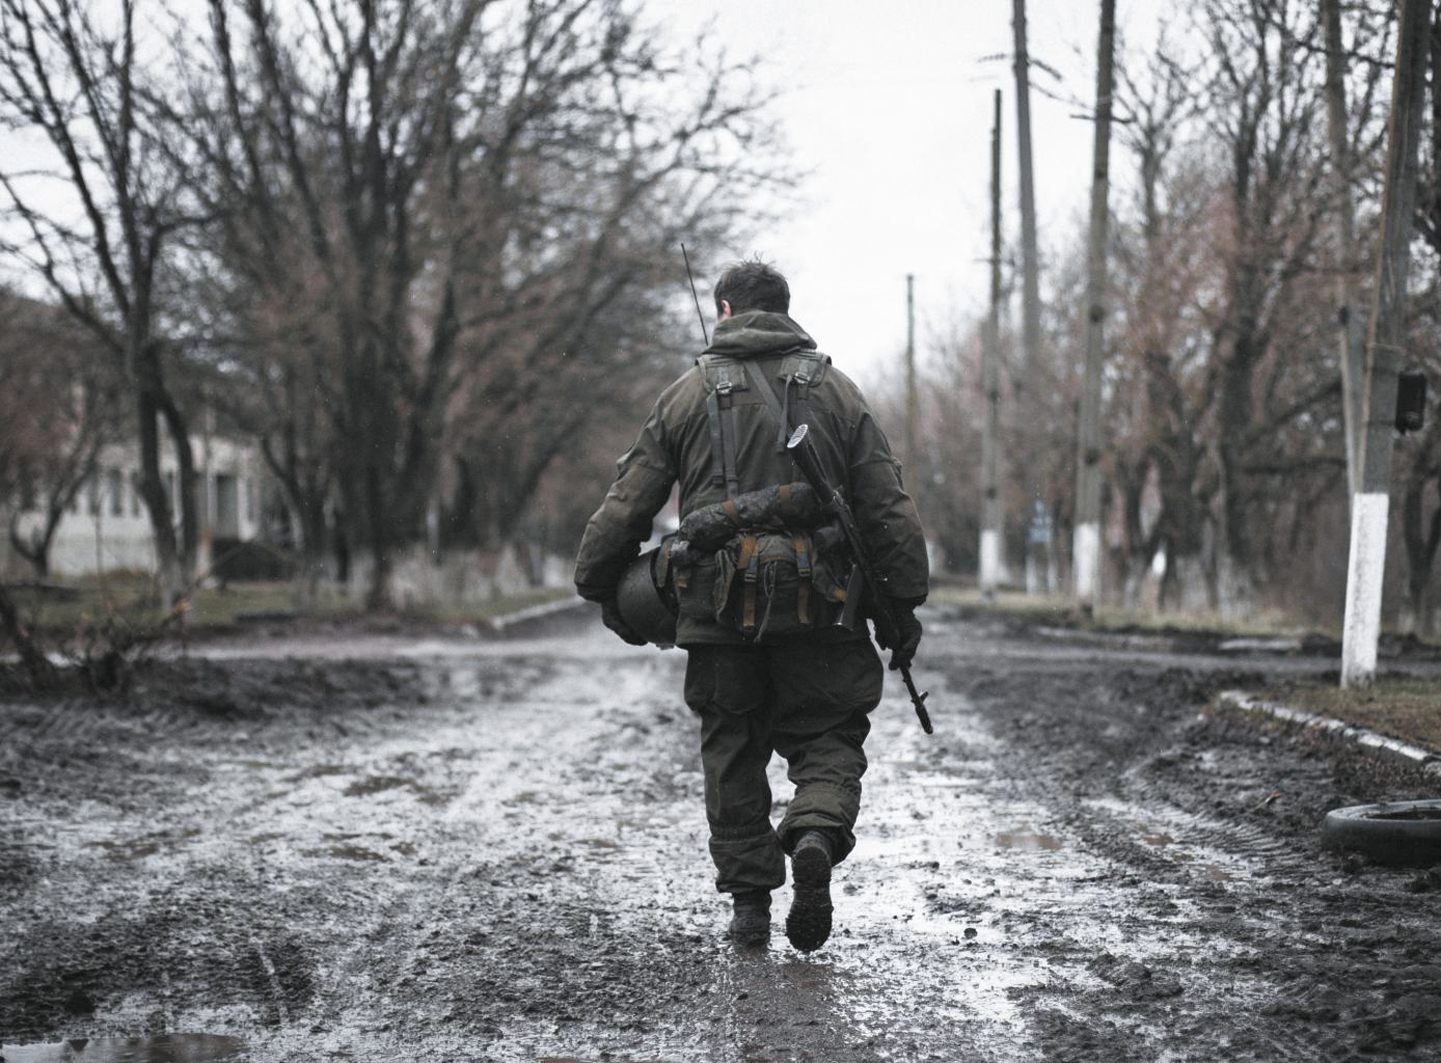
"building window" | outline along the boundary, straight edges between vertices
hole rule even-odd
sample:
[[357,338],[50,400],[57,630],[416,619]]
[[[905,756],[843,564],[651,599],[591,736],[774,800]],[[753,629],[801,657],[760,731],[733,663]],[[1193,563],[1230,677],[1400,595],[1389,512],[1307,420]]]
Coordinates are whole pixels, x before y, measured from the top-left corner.
[[107,486],[110,504],[109,509],[111,516],[120,517],[124,512],[124,484],[122,472],[118,467],[107,470]]
[[138,472],[132,472],[130,476],[131,500],[130,511],[132,517],[137,517],[141,515],[142,494],[140,476]]
[[214,478],[214,500],[213,529],[216,535],[227,537],[239,537],[239,499],[238,482],[236,476],[225,474],[216,474]]

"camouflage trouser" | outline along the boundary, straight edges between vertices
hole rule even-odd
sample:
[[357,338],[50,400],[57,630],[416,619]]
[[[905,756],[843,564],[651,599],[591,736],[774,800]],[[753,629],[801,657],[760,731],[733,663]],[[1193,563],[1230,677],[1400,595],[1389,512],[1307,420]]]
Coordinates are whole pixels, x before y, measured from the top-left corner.
[[[860,804],[862,775],[867,765],[862,746],[871,726],[868,714],[880,701],[883,674],[879,657],[869,641],[798,640],[776,645],[706,645],[690,647],[685,682],[685,701],[700,718],[706,808],[710,829],[710,851],[717,870],[717,888],[723,892],[778,888],[785,882],[785,855],[806,830],[822,828],[831,836],[836,863],[855,847],[854,827]],[[779,826],[773,829],[770,818],[772,799],[766,769],[773,751],[785,758],[795,793]]]

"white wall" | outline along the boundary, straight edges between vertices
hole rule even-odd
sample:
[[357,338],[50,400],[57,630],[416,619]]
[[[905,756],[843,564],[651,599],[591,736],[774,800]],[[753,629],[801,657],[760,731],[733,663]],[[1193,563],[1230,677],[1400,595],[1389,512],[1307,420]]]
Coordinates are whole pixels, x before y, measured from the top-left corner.
[[[73,577],[115,570],[151,571],[156,564],[149,515],[138,493],[139,464],[136,446],[115,444],[104,449],[99,458],[99,474],[80,491],[58,527],[50,552],[51,574],[57,577]],[[204,544],[200,561],[202,572],[209,565],[208,548],[210,536],[250,540],[260,531],[261,492],[265,469],[255,445],[211,436],[192,441],[197,471],[196,501],[200,512]],[[177,464],[172,454],[162,453],[161,473],[171,487],[172,509],[176,501],[174,486]],[[23,535],[42,522],[40,512],[23,513],[18,523]],[[24,565],[23,560],[9,555],[8,541],[0,559],[10,569]]]

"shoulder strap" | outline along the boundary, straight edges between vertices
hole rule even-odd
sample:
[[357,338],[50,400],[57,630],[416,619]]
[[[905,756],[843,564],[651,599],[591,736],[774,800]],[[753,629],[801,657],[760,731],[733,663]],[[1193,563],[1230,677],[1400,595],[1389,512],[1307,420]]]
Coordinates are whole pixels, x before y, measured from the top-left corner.
[[819,383],[823,378],[831,360],[828,356],[816,351],[797,351],[788,355],[781,367],[780,374],[786,385],[785,398],[789,400],[790,385],[794,383],[796,389],[795,424],[809,423],[809,387]]
[[716,486],[725,485],[728,498],[734,498],[739,492],[738,472],[736,468],[734,415],[732,404],[733,392],[747,390],[748,385],[743,363],[718,354],[704,354],[697,361],[704,375],[713,464],[712,483]]

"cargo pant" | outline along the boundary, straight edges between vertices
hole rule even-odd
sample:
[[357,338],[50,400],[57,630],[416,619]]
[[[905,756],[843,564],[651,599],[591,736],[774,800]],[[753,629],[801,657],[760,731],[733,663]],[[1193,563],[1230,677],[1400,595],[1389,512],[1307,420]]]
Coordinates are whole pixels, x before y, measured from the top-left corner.
[[[862,747],[870,727],[869,713],[880,702],[883,674],[880,660],[870,640],[800,639],[771,645],[694,645],[689,647],[684,699],[700,720],[706,809],[710,830],[710,852],[717,871],[717,890],[728,893],[777,888],[785,883],[785,857],[805,830],[824,829],[832,839],[835,863],[852,851],[866,760]],[[778,827],[771,824],[772,797],[766,770],[773,751],[785,759],[794,795]]]

